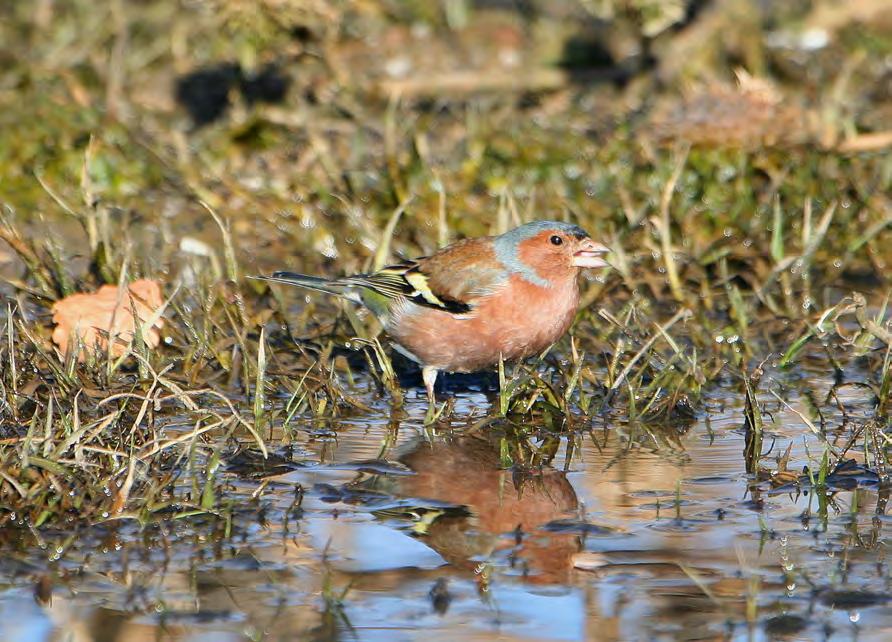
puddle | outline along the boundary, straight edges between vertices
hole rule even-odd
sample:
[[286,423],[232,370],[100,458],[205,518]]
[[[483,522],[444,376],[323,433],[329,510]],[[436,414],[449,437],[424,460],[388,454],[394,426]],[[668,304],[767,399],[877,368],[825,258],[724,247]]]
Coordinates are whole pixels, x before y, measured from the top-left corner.
[[[559,436],[535,465],[505,465],[500,423],[475,431],[463,426],[435,431],[422,427],[423,401],[410,400],[409,418],[397,425],[353,417],[342,426],[331,426],[337,439],[320,441],[308,434],[288,452],[262,460],[245,451],[227,461],[228,495],[239,504],[228,533],[214,520],[191,518],[140,527],[124,520],[90,528],[71,541],[61,532],[40,533],[44,548],[35,548],[30,532],[8,529],[3,535],[6,556],[0,564],[0,627],[5,641],[234,640],[253,639],[478,640],[695,639],[771,639],[782,636],[882,639],[889,619],[888,576],[882,561],[885,496],[877,478],[850,461],[828,478],[828,494],[810,492],[808,483],[786,488],[751,487],[743,468],[742,406],[728,395],[720,407],[675,433],[671,454],[647,448],[647,435],[628,425]],[[794,417],[777,412],[773,421],[791,435],[791,466],[809,462],[805,446],[817,453],[814,441]],[[531,456],[543,442],[519,440],[515,452]],[[462,401],[485,408],[484,394],[464,391]],[[54,546],[64,543],[64,554],[52,562]]]

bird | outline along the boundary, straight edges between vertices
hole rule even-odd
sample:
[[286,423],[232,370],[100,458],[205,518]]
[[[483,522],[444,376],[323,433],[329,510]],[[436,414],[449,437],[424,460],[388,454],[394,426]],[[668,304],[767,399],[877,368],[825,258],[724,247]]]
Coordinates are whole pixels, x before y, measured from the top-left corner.
[[420,365],[429,403],[436,404],[434,385],[440,372],[470,373],[488,369],[503,361],[515,361],[541,353],[564,335],[573,322],[580,302],[578,277],[582,269],[608,267],[604,256],[610,248],[593,240],[583,228],[566,222],[539,220],[518,226],[500,235],[467,238],[448,245],[430,255],[394,263],[375,272],[329,279],[281,270],[257,279],[292,285],[337,296],[367,307],[380,321],[395,350]]

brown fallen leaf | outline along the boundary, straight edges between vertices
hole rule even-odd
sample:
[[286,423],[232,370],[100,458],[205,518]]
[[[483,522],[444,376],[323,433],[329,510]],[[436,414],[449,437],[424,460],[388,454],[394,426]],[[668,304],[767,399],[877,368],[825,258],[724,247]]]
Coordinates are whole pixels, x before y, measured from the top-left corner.
[[[87,350],[101,349],[106,351],[108,337],[113,335],[112,356],[121,356],[127,351],[134,337],[135,326],[133,313],[135,309],[139,323],[144,326],[162,305],[160,285],[155,281],[144,279],[132,282],[128,287],[128,293],[119,293],[118,286],[104,285],[93,293],[81,293],[68,296],[52,305],[53,321],[56,325],[51,338],[63,353],[68,354],[69,343],[73,337],[78,336],[83,349],[77,359],[84,361]],[[163,319],[159,318],[141,332],[147,345],[154,348],[160,343],[160,330],[163,325]]]

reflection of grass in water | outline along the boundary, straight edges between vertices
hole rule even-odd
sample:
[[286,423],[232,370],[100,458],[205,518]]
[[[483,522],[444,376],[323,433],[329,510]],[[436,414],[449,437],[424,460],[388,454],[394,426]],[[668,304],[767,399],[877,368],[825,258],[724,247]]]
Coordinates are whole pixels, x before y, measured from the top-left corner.
[[347,596],[352,587],[352,580],[340,588],[336,587],[332,578],[333,572],[327,559],[327,547],[323,557],[323,578],[321,594],[323,605],[321,612],[321,621],[319,626],[312,631],[313,639],[326,640],[334,640],[341,639],[339,632],[341,628],[346,628],[352,638],[357,640],[357,633],[350,621],[345,609]]

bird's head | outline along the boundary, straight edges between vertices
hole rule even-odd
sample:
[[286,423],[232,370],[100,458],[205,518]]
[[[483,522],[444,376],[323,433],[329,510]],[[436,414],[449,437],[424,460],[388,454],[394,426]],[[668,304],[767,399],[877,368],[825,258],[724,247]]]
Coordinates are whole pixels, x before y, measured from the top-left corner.
[[592,240],[586,231],[576,225],[552,221],[536,221],[516,228],[496,238],[494,243],[497,256],[507,269],[538,285],[547,285],[556,280],[576,275],[580,269],[605,267],[609,264],[601,257],[610,251],[607,247]]

